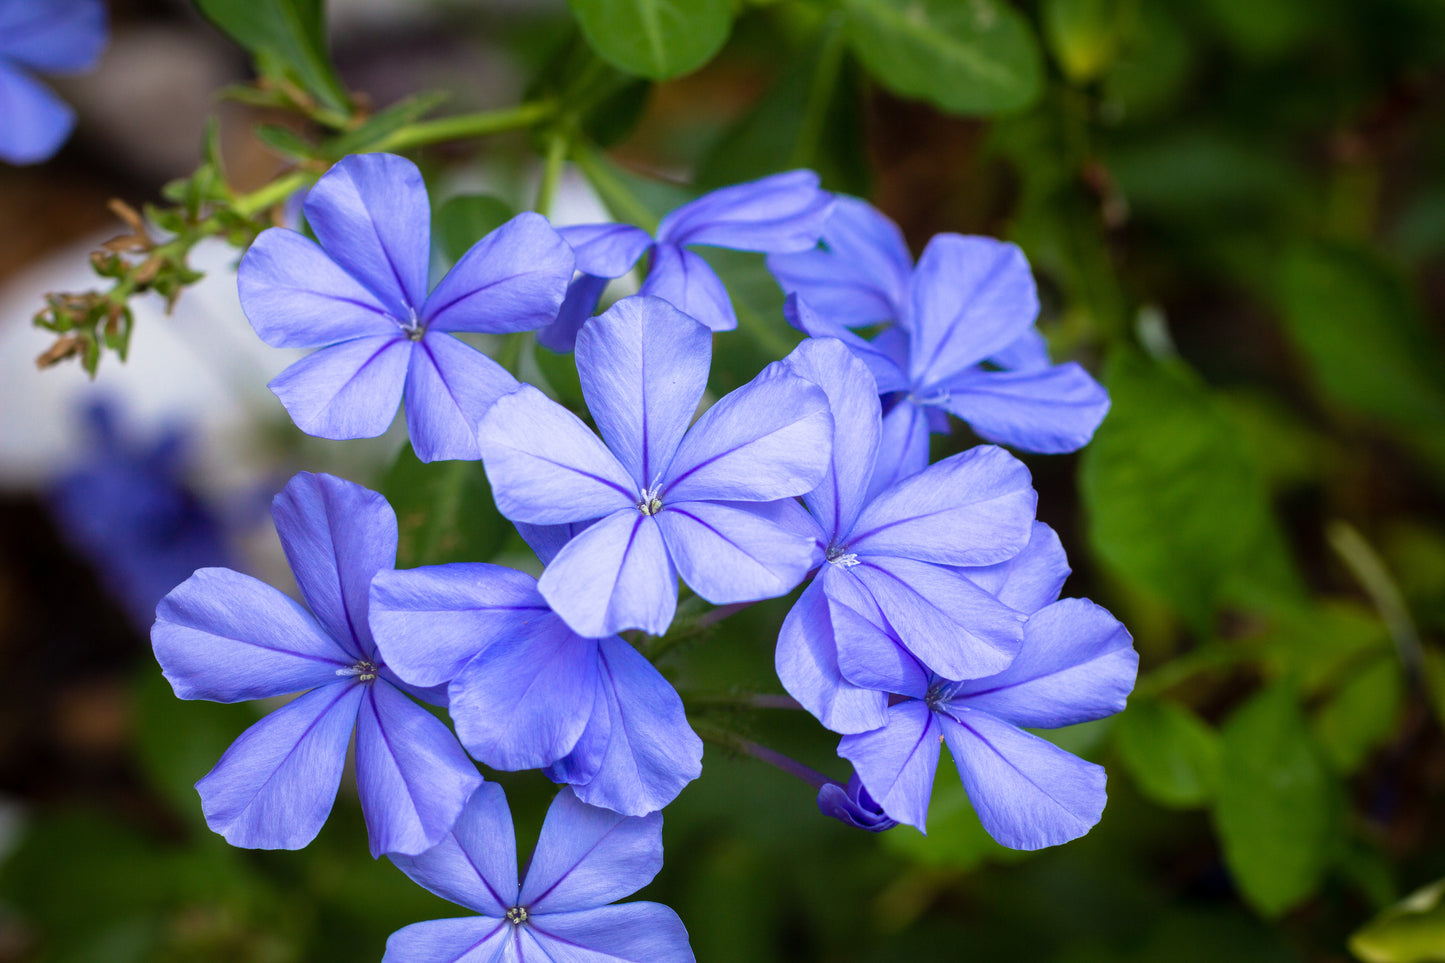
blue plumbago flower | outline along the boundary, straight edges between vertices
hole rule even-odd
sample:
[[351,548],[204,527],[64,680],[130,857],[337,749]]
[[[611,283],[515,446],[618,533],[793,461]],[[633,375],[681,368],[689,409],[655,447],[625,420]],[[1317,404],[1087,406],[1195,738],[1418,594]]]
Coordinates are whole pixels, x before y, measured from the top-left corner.
[[[629,815],[643,815],[664,808],[701,770],[702,742],[689,726],[680,696],[650,662],[617,635],[592,640],[575,634],[547,605],[530,574],[485,563],[456,563],[403,571],[379,572],[371,588],[371,624],[384,662],[404,681],[420,686],[447,685],[449,711],[462,744],[482,763],[500,770],[542,768],[557,782],[570,783],[584,802]],[[538,545],[544,563],[552,557],[544,545]]]
[[853,827],[876,833],[885,831],[897,825],[897,821],[888,816],[870,795],[855,771],[850,777],[846,785],[830,782],[820,787],[817,797],[817,806],[821,812]]
[[789,370],[821,387],[828,397],[836,429],[830,463],[820,486],[804,496],[807,513],[798,510],[790,527],[810,535],[820,570],[783,622],[775,664],[784,688],[828,727],[843,733],[869,731],[883,724],[888,703],[884,693],[849,684],[839,671],[836,655],[842,637],[858,623],[891,628],[909,651],[931,670],[953,679],[989,676],[1009,666],[1022,642],[1026,616],[962,573],[959,568],[1002,565],[1021,553],[1032,533],[1036,498],[1026,466],[999,447],[981,446],[942,461],[902,481],[891,484],[891,467],[880,456],[881,408],[867,369],[838,339],[808,339],[775,368]]
[[1020,653],[1009,667],[997,675],[965,682],[948,681],[930,672],[883,630],[851,632],[838,650],[839,669],[851,683],[893,694],[885,725],[873,731],[843,736],[837,752],[853,764],[864,786],[889,817],[923,830],[942,741],[947,743],[965,789],[986,830],[1000,843],[1014,849],[1036,849],[1065,842],[1086,833],[1099,819],[1106,801],[1104,770],[1026,731],[1024,727],[1050,729],[1098,719],[1122,710],[1135,678],[1138,660],[1128,633],[1108,612],[1086,600],[1064,598],[1029,617]]
[[397,518],[382,496],[339,478],[301,472],[272,502],[276,527],[308,609],[260,581],[228,569],[203,568],[160,601],[152,634],[155,654],[179,698],[234,702],[306,692],[247,729],[197,785],[208,825],[235,846],[294,850],[311,842],[328,816],[337,792],[349,742],[355,730],[357,779],[372,852],[417,854],[439,843],[482,778],[446,726],[405,694],[406,689],[379,657],[367,621],[369,584],[376,573],[395,565]]
[[148,442],[131,436],[119,426],[114,408],[99,402],[87,410],[90,439],[83,459],[47,485],[47,502],[66,538],[91,562],[109,593],[123,605],[137,627],[144,631],[154,619],[156,604],[167,592],[201,566],[224,564],[229,558],[225,527],[217,513],[186,484],[188,439],[181,430],[171,430]]
[[731,330],[737,327],[736,315],[722,281],[700,255],[688,249],[690,244],[759,252],[802,252],[816,245],[833,202],[832,195],[819,189],[817,174],[807,170],[795,170],[716,190],[677,208],[661,220],[655,239],[643,229],[623,224],[578,225],[558,229],[576,253],[579,276],[569,288],[566,301],[554,324],[538,333],[539,343],[558,352],[572,351],[578,331],[595,308],[608,280],[625,275],[644,255],[652,257],[647,277],[639,293],[663,298],[712,330]]
[[107,39],[107,12],[102,0],[0,0],[0,119],[0,159],[13,164],[33,164],[50,158],[71,134],[75,119],[73,110],[31,74],[64,74],[82,72],[95,66]]
[[577,365],[583,393],[603,440],[599,440],[580,419],[527,384],[498,401],[482,420],[478,441],[500,513],[515,521],[539,526],[598,520],[569,541],[546,568],[537,586],[552,609],[583,638],[601,638],[630,627],[661,635],[671,622],[677,603],[677,574],[701,597],[719,605],[784,595],[800,581],[812,563],[813,541],[737,504],[766,502],[802,494],[815,487],[826,469],[833,428],[826,396],[815,386],[791,374],[757,379],[722,398],[688,428],[705,388],[710,364],[711,331],[659,298],[627,298],[585,325],[577,341]]
[[[935,235],[914,267],[898,227],[869,205],[854,198],[840,198],[823,232],[823,247],[803,253],[769,256],[768,265],[783,288],[807,303],[790,305],[789,321],[807,334],[842,338],[871,367],[881,394],[893,395],[886,435],[909,471],[926,466],[928,432],[948,432],[948,412],[965,421],[981,438],[1035,453],[1073,452],[1088,441],[1108,410],[1108,393],[1077,363],[1051,364],[1045,343],[1033,325],[1040,305],[1028,262],[1017,246],[981,236]],[[883,322],[895,323],[870,342],[848,329]]]
[[552,802],[523,879],[519,885],[514,832],[505,794],[499,785],[486,783],[477,790],[449,835],[435,848],[419,856],[392,856],[392,861],[413,880],[431,892],[480,915],[431,921],[405,926],[388,939],[384,963],[694,963],[683,921],[670,908],[650,901],[608,905],[648,884],[662,866],[661,813],[631,818],[581,803],[570,789],[563,789]]
[[475,244],[428,294],[430,210],[424,182],[414,163],[393,154],[366,154],[345,157],[317,182],[304,202],[306,219],[321,245],[290,229],[264,230],[241,261],[238,282],[242,307],[260,337],[274,347],[321,348],[283,371],[269,385],[301,430],[321,438],[348,439],[377,436],[388,428],[403,397],[411,443],[420,460],[478,458],[474,427],[491,402],[518,384],[499,364],[449,334],[457,332],[505,333],[535,329],[555,318],[573,270],[573,254],[542,216],[523,212]]

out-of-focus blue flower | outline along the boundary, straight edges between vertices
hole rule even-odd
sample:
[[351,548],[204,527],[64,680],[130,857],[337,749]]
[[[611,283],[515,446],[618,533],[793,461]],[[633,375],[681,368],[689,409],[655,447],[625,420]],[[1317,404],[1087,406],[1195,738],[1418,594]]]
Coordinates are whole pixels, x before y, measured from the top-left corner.
[[807,512],[777,505],[795,519],[790,526],[812,538],[819,572],[785,619],[777,641],[776,668],[787,691],[832,730],[844,733],[866,732],[883,724],[888,703],[885,693],[849,683],[839,671],[837,652],[847,634],[892,631],[910,653],[933,671],[948,678],[965,679],[992,675],[1009,666],[1023,641],[1025,615],[967,576],[965,570],[986,566],[996,582],[1003,581],[990,567],[1006,564],[1023,550],[1033,531],[1036,498],[1026,466],[1000,448],[985,445],[951,457],[901,481],[893,481],[894,466],[880,454],[880,404],[867,369],[838,339],[809,339],[768,371],[789,371],[818,385],[827,394],[835,428],[830,465],[819,486],[803,497]]
[[[1031,452],[1056,453],[1075,451],[1089,440],[1109,408],[1107,392],[1077,363],[1051,364],[1045,343],[1034,326],[1040,305],[1025,255],[1014,245],[981,236],[935,235],[914,267],[898,227],[864,201],[842,197],[825,225],[821,247],[803,253],[771,255],[767,263],[784,290],[799,297],[789,301],[789,322],[809,335],[839,337],[869,365],[881,394],[892,396],[884,440],[889,459],[901,462],[900,476],[928,464],[928,434],[948,431],[947,412],[967,422],[981,438]],[[849,329],[884,322],[894,323],[870,341]]]
[[1106,611],[1084,599],[1063,599],[1038,611],[1026,622],[1024,642],[1014,663],[997,675],[965,682],[948,681],[927,670],[885,631],[856,632],[840,638],[838,662],[842,675],[852,684],[893,694],[885,725],[873,731],[843,736],[837,752],[853,764],[863,785],[888,816],[923,830],[942,741],[947,743],[965,789],[987,832],[1006,847],[1031,850],[1061,843],[1085,834],[1098,820],[1106,802],[1104,770],[1028,732],[1024,728],[1056,728],[1101,718],[1121,711],[1136,679],[1137,659],[1128,631]]
[[573,254],[543,216],[523,212],[476,243],[429,293],[430,207],[421,174],[409,160],[387,153],[345,157],[317,182],[304,202],[305,217],[321,245],[292,230],[272,227],[260,235],[240,263],[238,283],[242,307],[259,336],[271,346],[321,349],[289,367],[269,384],[301,430],[321,438],[346,439],[378,436],[389,426],[403,397],[411,443],[420,460],[478,458],[474,428],[491,402],[517,386],[516,380],[494,361],[448,334],[458,332],[503,333],[535,329],[555,319],[573,270]]
[[585,325],[577,341],[577,362],[582,391],[603,439],[572,414],[527,384],[496,402],[481,423],[478,441],[500,513],[514,521],[538,526],[598,520],[564,545],[542,574],[537,587],[552,609],[583,638],[602,638],[631,627],[660,635],[670,624],[676,608],[678,574],[703,599],[719,605],[775,597],[791,590],[811,567],[813,541],[737,504],[766,502],[802,494],[815,487],[826,469],[833,428],[826,397],[819,388],[791,374],[757,379],[724,397],[688,428],[706,385],[711,357],[711,331],[661,299],[641,296],[623,300]]
[[135,625],[144,631],[153,622],[156,604],[170,590],[200,567],[226,564],[230,559],[224,526],[217,513],[186,484],[186,436],[179,430],[168,431],[150,443],[129,437],[117,426],[115,411],[102,402],[88,409],[88,447],[84,459],[47,485],[46,500],[66,539],[92,564],[110,595],[123,605]]
[[846,785],[830,782],[820,787],[817,797],[817,805],[821,812],[851,826],[871,832],[883,832],[897,825],[897,821],[888,816],[870,795],[855,771],[850,777]]
[[712,246],[747,251],[779,253],[805,251],[816,245],[833,203],[833,196],[819,189],[817,176],[813,171],[795,170],[716,190],[679,207],[662,219],[655,239],[641,228],[620,224],[577,225],[558,230],[575,251],[579,276],[572,284],[555,322],[538,332],[538,342],[558,352],[571,351],[582,324],[591,316],[608,280],[625,275],[644,255],[652,258],[640,294],[660,297],[713,330],[733,330],[738,322],[725,287],[709,264],[688,245]]
[[[421,686],[447,685],[449,710],[462,743],[480,762],[500,770],[543,768],[556,782],[571,783],[581,801],[628,815],[643,815],[664,808],[701,770],[702,742],[689,726],[679,694],[646,658],[617,636],[586,640],[552,612],[529,574],[482,562],[379,572],[372,586],[370,617],[380,654],[402,680]],[[539,545],[544,563],[552,555]]]
[[75,120],[73,110],[31,74],[72,74],[90,69],[98,59],[107,39],[107,16],[103,0],[0,0],[0,159],[13,164],[33,164],[50,158],[71,134]]
[[571,789],[562,789],[550,806],[535,850],[519,885],[514,832],[505,794],[499,785],[487,782],[476,791],[454,828],[438,846],[419,856],[392,856],[392,861],[413,880],[431,892],[480,915],[471,917],[426,921],[403,928],[389,938],[383,963],[458,963],[464,961],[522,963],[626,963],[694,963],[684,923],[671,908],[650,901],[608,905],[647,885],[662,866],[661,813],[631,818],[580,803]]
[[338,788],[349,742],[355,731],[357,779],[373,856],[388,853],[418,854],[440,842],[482,779],[446,725],[405,695],[407,689],[381,660],[367,622],[369,585],[377,572],[393,567],[398,537],[395,514],[382,496],[339,478],[301,472],[272,502],[276,527],[307,608],[260,581],[229,569],[203,568],[165,597],[157,608],[152,637],[155,654],[178,697],[230,703],[305,691],[246,730],[197,784],[208,825],[235,846],[292,850],[309,844],[327,818]]

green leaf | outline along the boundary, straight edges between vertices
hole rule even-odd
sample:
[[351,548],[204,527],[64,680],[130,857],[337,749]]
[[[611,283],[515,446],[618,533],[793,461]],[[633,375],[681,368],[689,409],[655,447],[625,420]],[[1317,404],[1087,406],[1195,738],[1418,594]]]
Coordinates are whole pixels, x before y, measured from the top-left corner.
[[1308,364],[1321,391],[1338,403],[1366,415],[1384,419],[1406,429],[1438,435],[1445,418],[1445,366],[1439,363],[1443,350],[1423,329],[1403,281],[1367,252],[1340,245],[1313,245],[1298,249],[1285,258],[1279,277],[1279,298],[1286,330]]
[[1223,771],[1213,815],[1223,844],[1225,858],[1245,899],[1265,916],[1277,916],[1313,894],[1329,863],[1336,829],[1337,790],[1306,725],[1293,684],[1281,682],[1262,690],[1233,714],[1223,727]]
[[1123,760],[1143,794],[1166,807],[1188,808],[1203,805],[1214,796],[1220,775],[1221,741],[1217,733],[1191,710],[1175,702],[1136,696],[1115,722],[1115,740]]
[[1034,34],[1022,12],[997,0],[844,0],[849,17],[848,34],[855,53],[879,82],[900,95],[928,100],[946,111],[964,114],[989,114],[1022,110],[1034,102],[1042,92],[1044,74],[1041,55]]
[[694,71],[710,60],[724,45],[731,30],[733,13],[731,0],[568,0],[587,41],[602,58],[623,71],[655,80],[664,80]]
[[1415,892],[1398,904],[1384,911],[1350,937],[1349,948],[1364,963],[1438,963],[1445,960],[1445,881],[1440,880]]
[[516,212],[505,201],[490,195],[458,195],[446,200],[437,211],[433,223],[433,230],[443,255],[449,263],[454,264],[480,239],[513,217]]
[[294,75],[308,91],[329,107],[340,111],[348,109],[348,98],[332,67],[327,49],[323,0],[194,0],[200,11],[239,44],[259,59],[273,59]]
[[449,461],[421,463],[408,444],[382,479],[379,488],[396,511],[399,527],[398,568],[466,561],[475,562],[491,560],[510,533],[510,524],[497,512],[481,461]]
[[1241,580],[1282,595],[1297,591],[1259,472],[1230,421],[1211,393],[1187,367],[1158,363],[1128,348],[1120,348],[1111,355],[1103,380],[1112,398],[1112,409],[1084,454],[1080,481],[1092,549],[1120,575],[1168,601],[1198,628],[1207,629],[1211,612],[1233,582]]
[[1400,664],[1392,651],[1353,673],[1313,717],[1313,731],[1336,770],[1343,774],[1353,773],[1365,762],[1371,752],[1386,742],[1395,730],[1404,697],[1404,690]]

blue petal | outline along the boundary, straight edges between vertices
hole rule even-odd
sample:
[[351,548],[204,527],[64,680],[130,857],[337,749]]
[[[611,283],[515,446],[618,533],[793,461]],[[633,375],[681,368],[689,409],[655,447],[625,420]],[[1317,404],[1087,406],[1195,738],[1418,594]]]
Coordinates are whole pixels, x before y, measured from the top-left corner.
[[833,627],[838,668],[843,679],[853,685],[875,691],[924,698],[929,686],[930,674],[923,664],[903,647],[871,595],[858,579],[848,572],[831,565],[823,574],[829,617]]
[[430,248],[430,209],[423,177],[414,163],[398,155],[375,153],[346,156],[318,180],[303,204],[307,221],[328,256],[374,293],[392,316],[403,321],[416,316],[426,299]]
[[1076,363],[1071,362],[1035,371],[971,371],[947,383],[946,398],[938,404],[964,421],[982,438],[1027,451],[1052,454],[1073,452],[1087,443],[1109,410],[1110,400],[1104,388]]
[[401,571],[380,571],[371,585],[370,622],[382,660],[403,680],[413,685],[430,686],[448,683],[473,659],[498,641],[513,636],[520,626],[551,616],[548,606],[537,591],[534,578],[524,572],[485,563],[455,563]]
[[580,638],[551,613],[531,625],[519,620],[512,636],[501,639],[468,664],[449,686],[449,708],[459,739],[475,758],[492,768],[508,771],[546,767],[569,754],[581,735],[592,712],[598,673],[596,640]]
[[925,832],[927,811],[940,753],[940,729],[938,719],[923,702],[911,699],[889,707],[887,725],[872,732],[844,736],[839,743],[838,754],[853,764],[864,786],[889,817]]
[[361,338],[323,348],[290,366],[268,384],[301,430],[313,436],[338,440],[377,437],[393,422],[404,390],[412,343],[399,334]]
[[1004,562],[984,567],[961,568],[960,572],[980,587],[994,595],[1004,604],[1020,612],[1031,615],[1056,600],[1071,570],[1057,534],[1045,523],[1034,521],[1028,545],[1016,556]]
[[448,459],[476,460],[482,455],[476,438],[477,427],[485,413],[498,399],[519,387],[519,382],[499,364],[479,351],[448,335],[430,332],[413,347],[405,389],[406,416],[409,437],[419,460],[425,462]]
[[534,330],[552,321],[558,313],[575,265],[572,251],[542,215],[526,211],[491,232],[470,248],[438,284],[419,313],[430,330],[499,333]]
[[581,802],[570,788],[562,788],[551,803],[521,889],[519,903],[538,915],[593,909],[630,895],[653,880],[663,863],[662,816],[658,811],[642,817],[631,817]]
[[930,460],[929,429],[927,410],[902,397],[889,410],[882,420],[880,439],[874,473],[869,483],[866,500],[871,501],[884,491],[927,468]]
[[508,909],[516,905],[519,890],[514,832],[510,810],[502,786],[484,781],[473,793],[451,829],[436,846],[417,856],[390,854],[389,858],[398,868],[419,885],[442,898],[486,916],[502,918]]
[[1040,738],[982,712],[964,710],[952,718],[940,716],[942,729],[966,792],[985,829],[998,842],[1013,849],[1034,850],[1066,842],[1085,834],[1098,822],[1106,801],[1104,767],[1084,761]]
[[785,689],[829,730],[844,734],[868,731],[882,726],[886,720],[887,697],[883,692],[859,687],[847,682],[840,673],[833,627],[821,579],[817,579],[806,588],[785,618],[779,634],[775,660],[776,671]]
[[816,542],[811,537],[792,533],[768,520],[741,507],[700,501],[670,502],[656,517],[667,545],[667,550],[683,581],[699,596],[716,605],[775,598],[788,593],[804,578],[813,563]]
[[357,717],[356,756],[358,786],[373,858],[385,853],[420,854],[439,843],[456,822],[470,796],[483,780],[449,729],[443,723],[383,679],[370,684]]
[[398,536],[396,516],[384,497],[359,485],[331,475],[300,472],[273,499],[272,510],[276,528],[301,592],[319,621],[336,640],[369,658],[376,650],[367,619],[370,583],[377,572],[394,567]]
[[833,432],[827,397],[818,387],[792,375],[764,374],[723,397],[699,418],[683,440],[663,480],[663,505],[673,500],[769,501],[812,491],[827,471]]
[[358,658],[321,630],[310,613],[284,594],[260,581],[228,569],[202,568],[169,593],[158,605],[151,635],[156,657],[178,697],[230,703],[287,694],[338,681],[337,670],[352,666]]
[[639,628],[651,635],[663,635],[673,619],[677,598],[677,577],[656,520],[629,506],[601,519],[564,546],[539,578],[538,588],[553,610],[579,634],[588,638],[600,638],[628,628]]
[[1036,327],[1032,327],[1008,346],[990,357],[988,361],[1007,371],[1038,371],[1049,367],[1051,363],[1046,340]]
[[33,164],[46,160],[57,151],[69,136],[74,125],[74,111],[47,87],[24,72],[0,59],[0,116],[5,120],[0,125],[0,160],[13,164]]
[[822,525],[830,540],[840,538],[849,532],[864,504],[867,488],[874,471],[881,429],[881,411],[873,378],[866,367],[852,355],[843,343],[834,339],[809,339],[798,346],[783,362],[795,373],[820,387],[827,396],[834,425],[833,441],[828,471],[815,489],[804,495],[804,502]]
[[831,321],[850,328],[890,321],[905,322],[908,286],[913,260],[899,227],[871,205],[854,197],[837,196],[834,208],[824,225],[821,247],[800,253],[769,256],[768,266],[785,292],[799,294]]
[[990,446],[980,446],[947,458],[904,480],[877,496],[862,512],[848,541],[849,550],[859,554],[900,556],[948,565],[972,566],[989,565],[1012,558],[1021,551],[1031,535],[1036,499],[1027,467],[1004,450]]
[[854,827],[872,832],[882,832],[897,826],[897,821],[889,817],[871,797],[855,772],[850,777],[846,786],[833,782],[825,783],[819,790],[816,803],[822,813]]
[[594,520],[588,520],[550,525],[535,525],[523,522],[514,523],[518,533],[537,556],[543,565],[549,564],[565,544],[592,524]]
[[697,253],[675,245],[660,244],[653,248],[653,260],[647,277],[638,294],[661,298],[714,331],[734,330],[737,325],[737,319],[725,286],[707,262]]
[[816,245],[834,203],[832,195],[820,190],[818,174],[808,170],[794,170],[715,190],[674,210],[662,219],[656,235],[660,243],[678,245],[700,244],[750,251],[778,253],[804,251]]
[[663,905],[650,902],[635,902],[575,912],[547,914],[524,929],[544,953],[535,957],[525,953],[527,963],[551,961],[564,963],[695,963],[685,927],[677,913]]
[[558,232],[575,253],[576,269],[581,273],[607,279],[618,278],[630,271],[653,243],[653,238],[644,230],[627,224],[608,223],[604,224],[575,225],[558,228]]
[[498,400],[483,418],[477,434],[486,470],[499,511],[509,519],[537,524],[553,524],[598,518],[621,508],[634,508],[640,493],[624,467],[576,415],[552,401],[534,387],[526,384]]
[[[871,556],[849,571],[868,589],[901,644],[931,670],[947,680],[972,679],[992,675],[1006,668],[1013,660],[1022,642],[1026,616],[1005,606],[994,597],[950,569],[911,559]],[[844,666],[845,677],[853,678]]]
[[[684,706],[678,694],[656,668],[633,647],[614,635],[599,641],[602,664],[599,703],[606,703],[608,714],[605,752],[590,779],[573,785],[582,802],[638,817],[664,808],[691,781],[701,775],[702,742],[688,724]],[[592,759],[597,759],[597,745],[585,747]],[[586,733],[578,745],[591,741]],[[577,766],[571,769],[580,778]]]
[[558,353],[573,352],[579,331],[591,317],[609,282],[607,278],[584,274],[579,274],[569,285],[562,304],[555,319],[537,330],[536,339],[541,346]]
[[666,302],[655,298],[634,297],[623,299],[582,329],[576,345],[576,360],[583,396],[603,438],[640,489],[653,487],[668,466],[693,416],[707,384],[713,338],[707,329]]
[[1128,630],[1103,608],[1083,599],[1063,599],[1037,612],[1026,623],[1023,644],[1016,659],[1006,670],[990,678],[978,679],[956,688],[949,704],[979,709],[1015,725],[1036,728],[1055,728],[1098,719],[1122,711],[1135,681],[1138,659]]
[[364,687],[349,682],[341,682],[316,688],[283,706],[247,729],[229,748],[214,768],[196,784],[208,826],[236,847],[270,849],[300,849],[315,838],[333,806]]
[[1025,256],[1015,245],[984,237],[939,234],[932,239],[918,263],[910,284],[911,338],[909,373],[916,389],[925,389],[947,380],[1010,346],[1032,326],[1039,310],[1036,288]]
[[467,917],[427,921],[410,925],[392,934],[388,939],[382,963],[501,963],[516,928],[504,918]]
[[379,299],[329,257],[313,240],[286,228],[270,228],[260,233],[240,262],[237,279],[241,307],[261,340],[274,347],[315,348],[364,337],[395,336],[400,333],[400,320],[392,317]]
[[616,710],[616,699],[610,674],[598,671],[596,690],[591,700],[592,710],[582,734],[569,754],[542,770],[553,782],[569,784],[575,788],[583,802],[616,810],[620,808],[607,802],[609,778],[617,775],[615,771],[603,776],[596,794],[584,788],[602,773],[611,739],[612,718]]
[[876,343],[863,338],[832,318],[821,315],[797,294],[790,294],[784,303],[784,316],[790,325],[816,339],[830,338],[840,340],[865,365],[871,376],[870,387],[878,394],[904,390],[909,386],[906,373],[895,358]]
[[[0,7],[0,57],[45,73],[70,73],[91,69],[99,58],[107,40],[107,16],[105,4],[99,0],[6,0]],[[13,119],[6,111],[0,110],[8,125]]]

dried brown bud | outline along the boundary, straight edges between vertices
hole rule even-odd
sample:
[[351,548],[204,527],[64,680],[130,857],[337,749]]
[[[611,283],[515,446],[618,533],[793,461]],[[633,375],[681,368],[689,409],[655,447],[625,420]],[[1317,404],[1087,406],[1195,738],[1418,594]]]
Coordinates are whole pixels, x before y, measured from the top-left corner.
[[84,352],[87,339],[79,336],[65,336],[60,338],[48,349],[36,358],[37,367],[43,370]]

